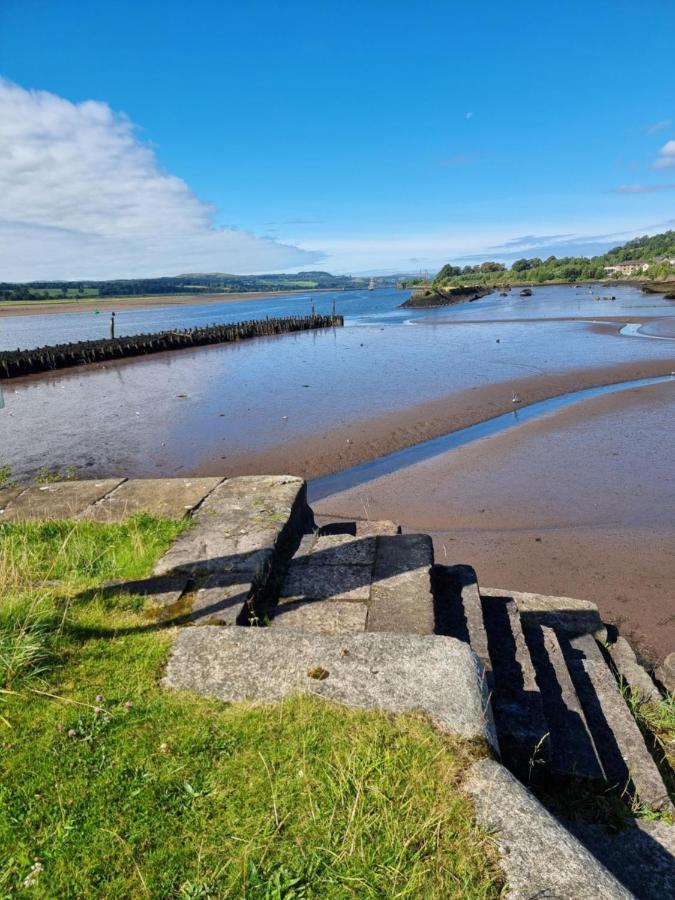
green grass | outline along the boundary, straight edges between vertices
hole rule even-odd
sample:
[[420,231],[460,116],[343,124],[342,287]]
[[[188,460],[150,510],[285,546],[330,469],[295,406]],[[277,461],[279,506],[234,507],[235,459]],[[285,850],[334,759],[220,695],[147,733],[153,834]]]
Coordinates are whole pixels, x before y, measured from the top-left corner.
[[671,695],[658,702],[641,702],[638,695],[625,689],[624,694],[657,764],[661,773],[671,798],[675,798],[675,700]]
[[174,630],[157,627],[138,596],[106,595],[98,588],[104,579],[141,578],[184,525],[141,515],[117,526],[80,522],[0,526],[0,637],[3,656],[0,735],[0,897],[209,898],[498,897],[502,888],[492,840],[474,824],[471,807],[458,789],[458,780],[481,749],[448,740],[423,719],[350,710],[315,699],[296,698],[269,707],[235,706],[158,687]]

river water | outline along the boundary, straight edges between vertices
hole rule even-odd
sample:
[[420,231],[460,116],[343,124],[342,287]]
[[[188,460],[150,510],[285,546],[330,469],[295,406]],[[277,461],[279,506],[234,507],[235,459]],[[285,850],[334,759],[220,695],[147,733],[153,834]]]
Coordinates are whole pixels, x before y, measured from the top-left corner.
[[[329,431],[464,391],[529,375],[673,358],[675,342],[619,335],[623,322],[611,323],[613,316],[639,322],[652,317],[666,318],[675,315],[675,303],[623,286],[611,288],[617,300],[595,300],[611,289],[563,287],[536,288],[533,298],[489,296],[473,303],[427,311],[398,308],[408,293],[392,290],[315,295],[314,301],[320,313],[335,306],[345,315],[346,327],[163,354],[15,380],[3,386],[4,408],[0,410],[0,464],[9,463],[17,475],[26,476],[40,466],[75,465],[96,474],[173,475],[194,472],[217,460],[228,460]],[[118,312],[118,333],[308,312],[311,295],[227,304]],[[3,343],[12,346],[94,337],[102,322],[90,312],[0,318]],[[604,331],[586,321],[558,320],[590,316],[611,322]]]

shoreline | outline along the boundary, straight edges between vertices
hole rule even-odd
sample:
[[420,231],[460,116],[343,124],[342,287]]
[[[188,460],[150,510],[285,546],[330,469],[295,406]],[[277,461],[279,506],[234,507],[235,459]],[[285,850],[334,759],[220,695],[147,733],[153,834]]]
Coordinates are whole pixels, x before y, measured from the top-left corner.
[[159,307],[225,304],[246,301],[262,300],[313,294],[339,292],[331,288],[314,288],[306,290],[242,292],[226,294],[153,295],[140,297],[90,298],[68,300],[8,301],[0,302],[0,317],[20,315],[24,316],[63,313],[89,312],[98,309],[102,311],[128,309],[139,309]]
[[561,373],[530,375],[465,390],[373,418],[354,421],[331,429],[320,435],[309,434],[300,439],[277,445],[267,450],[252,450],[222,458],[201,458],[189,474],[202,476],[225,474],[229,476],[259,474],[285,474],[289,472],[309,480],[343,470],[482,422],[513,410],[512,394],[518,393],[523,404],[530,404],[587,388],[657,376],[669,376],[675,368],[675,353],[672,359],[643,361]]

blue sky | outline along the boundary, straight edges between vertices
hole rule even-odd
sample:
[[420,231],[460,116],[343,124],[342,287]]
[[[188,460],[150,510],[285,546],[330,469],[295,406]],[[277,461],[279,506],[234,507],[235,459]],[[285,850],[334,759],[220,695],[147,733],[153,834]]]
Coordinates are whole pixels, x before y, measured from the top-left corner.
[[409,271],[474,258],[508,259],[523,254],[595,252],[635,234],[665,229],[675,216],[675,92],[672,46],[675,35],[675,3],[654,0],[640,7],[628,2],[429,2],[228,2],[3,0],[0,9],[0,140],[13,156],[0,189],[0,238],[13,249],[0,259],[0,277],[80,277],[173,273],[177,266],[222,271],[322,268],[334,271]]

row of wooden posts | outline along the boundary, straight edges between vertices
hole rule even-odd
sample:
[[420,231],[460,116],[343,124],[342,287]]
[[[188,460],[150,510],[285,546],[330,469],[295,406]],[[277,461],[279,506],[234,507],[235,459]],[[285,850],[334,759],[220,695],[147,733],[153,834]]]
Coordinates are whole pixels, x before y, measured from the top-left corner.
[[56,345],[26,350],[0,351],[0,380],[69,367],[102,362],[171,350],[238,341],[260,336],[269,336],[315,329],[340,327],[345,323],[341,315],[312,315],[301,317],[268,318],[182,330],[175,330]]

